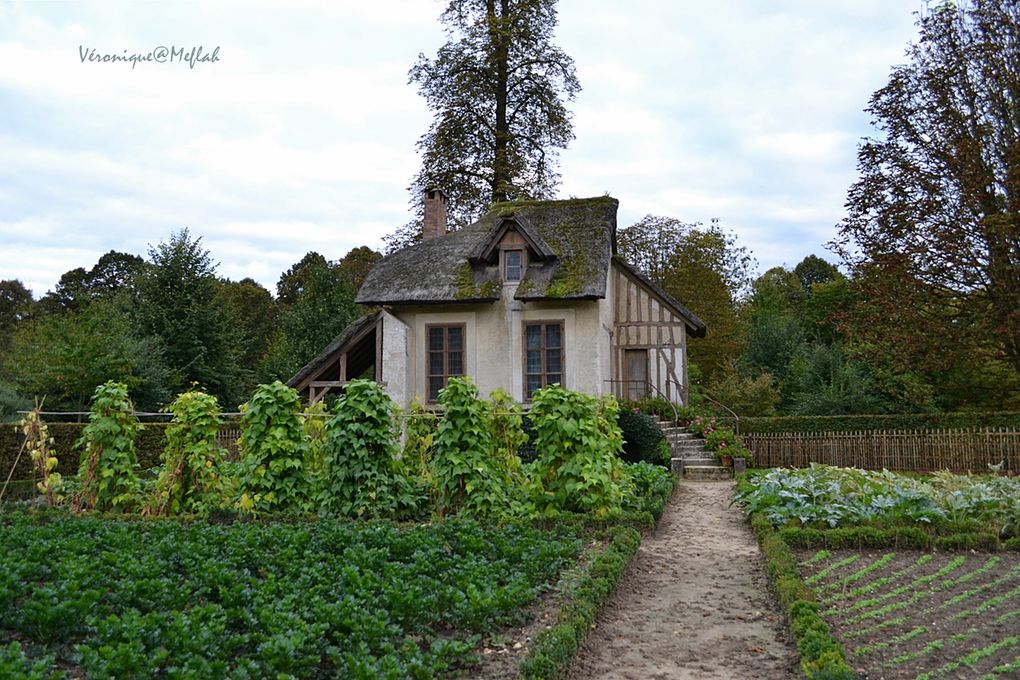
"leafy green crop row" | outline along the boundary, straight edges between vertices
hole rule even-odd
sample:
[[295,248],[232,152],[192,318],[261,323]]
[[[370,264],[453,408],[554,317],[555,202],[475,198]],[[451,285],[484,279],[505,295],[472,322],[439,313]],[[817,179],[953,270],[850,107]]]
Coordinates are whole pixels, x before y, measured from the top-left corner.
[[886,471],[874,472],[812,464],[810,468],[797,470],[777,469],[764,472],[755,478],[752,486],[741,491],[736,499],[751,513],[762,512],[776,528],[795,521],[803,525],[833,527],[866,523],[890,525],[929,524],[992,530],[1008,539],[1020,520],[1020,480],[991,476],[964,476],[940,473],[924,479],[899,475]]
[[346,525],[335,522],[214,525],[168,521],[115,521],[44,514],[41,520],[24,515],[7,515],[0,529],[0,639],[14,637],[23,643],[0,648],[0,666],[12,677],[49,677],[53,657],[93,678],[261,678],[265,677],[432,678],[470,665],[478,636],[521,620],[522,607],[556,579],[563,566],[577,557],[582,545],[576,529],[541,530],[520,524],[483,528],[473,521],[457,520],[423,527],[399,528],[383,523]]

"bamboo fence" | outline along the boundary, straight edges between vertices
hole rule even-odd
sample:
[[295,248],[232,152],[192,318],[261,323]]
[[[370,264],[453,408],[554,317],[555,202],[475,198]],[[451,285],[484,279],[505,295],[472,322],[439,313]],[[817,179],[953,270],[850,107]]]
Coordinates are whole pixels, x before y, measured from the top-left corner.
[[878,430],[843,432],[825,432],[745,433],[742,438],[754,454],[752,464],[756,467],[806,467],[812,463],[876,470],[882,469],[925,472],[944,470],[959,472],[989,472],[989,465],[1002,465],[1001,469],[1016,474],[1020,469],[1020,430],[1000,428],[977,428],[973,429]]

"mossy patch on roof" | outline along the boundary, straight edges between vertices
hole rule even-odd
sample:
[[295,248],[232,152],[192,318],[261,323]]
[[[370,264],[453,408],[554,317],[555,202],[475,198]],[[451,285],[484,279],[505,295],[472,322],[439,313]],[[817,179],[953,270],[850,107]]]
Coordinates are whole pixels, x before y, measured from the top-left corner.
[[605,297],[607,276],[615,239],[617,200],[607,196],[593,198],[546,201],[518,201],[496,204],[475,223],[462,230],[401,250],[380,261],[368,276],[356,300],[364,304],[384,304],[495,301],[500,295],[499,272],[495,262],[472,261],[472,256],[497,234],[505,218],[516,218],[555,254],[555,258],[532,258],[514,296],[520,300],[563,299],[589,299]]

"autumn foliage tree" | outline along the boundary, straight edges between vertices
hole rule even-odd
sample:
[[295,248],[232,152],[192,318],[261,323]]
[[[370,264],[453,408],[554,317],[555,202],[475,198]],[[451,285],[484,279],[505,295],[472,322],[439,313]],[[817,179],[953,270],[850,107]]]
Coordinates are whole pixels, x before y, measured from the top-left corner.
[[748,292],[752,279],[753,259],[746,249],[738,245],[733,234],[726,231],[715,221],[708,225],[686,223],[673,218],[648,215],[619,233],[619,252],[632,264],[639,268],[667,292],[686,305],[708,325],[707,339],[691,341],[688,351],[691,361],[697,364],[708,378],[722,370],[740,355],[745,343],[745,333],[738,313],[739,303]]
[[[1001,368],[1011,371],[1014,383],[1020,371],[1020,63],[1020,4],[975,0],[958,6],[947,3],[920,21],[920,39],[907,50],[908,63],[894,68],[887,85],[874,94],[867,109],[879,134],[863,143],[858,152],[859,180],[850,188],[847,201],[848,216],[841,224],[837,245],[868,302],[853,321],[906,352],[899,364],[916,368],[919,361],[957,363],[953,357],[980,357],[990,385],[1001,382]],[[931,365],[938,372],[948,367]]]

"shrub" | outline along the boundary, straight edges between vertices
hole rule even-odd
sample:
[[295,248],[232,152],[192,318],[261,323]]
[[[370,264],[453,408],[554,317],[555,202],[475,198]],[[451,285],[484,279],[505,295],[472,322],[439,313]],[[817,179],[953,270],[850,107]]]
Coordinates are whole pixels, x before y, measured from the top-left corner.
[[135,436],[143,428],[132,414],[133,409],[125,384],[109,381],[96,388],[92,398],[89,421],[76,445],[83,448],[78,470],[78,490],[73,501],[74,510],[123,510],[132,508],[138,500],[140,485],[137,475],[137,462],[135,450]]
[[740,418],[740,428],[743,433],[762,432],[812,432],[927,429],[953,429],[987,427],[1020,428],[1020,412],[964,412],[960,413],[935,413],[888,415],[795,416]]
[[566,390],[557,384],[536,391],[532,401],[531,418],[536,431],[535,445],[539,455],[534,465],[536,473],[533,500],[538,513],[551,514],[561,511],[591,513],[597,520],[620,513],[622,496],[620,487],[621,463],[617,457],[622,445],[622,435],[616,418],[617,406],[615,400],[599,401],[590,396]]
[[676,479],[666,468],[645,462],[623,465],[624,477],[623,493],[624,491],[623,508],[625,512],[638,513],[648,512],[656,523],[661,517],[664,507],[675,487]]
[[718,426],[717,421],[714,417],[707,417],[698,415],[686,427],[688,431],[699,437],[707,437],[713,433]]
[[669,458],[663,459],[660,445],[665,439],[662,431],[652,417],[641,411],[631,411],[621,410],[618,415],[618,422],[623,438],[622,458],[630,463],[645,462],[665,465],[669,465]]
[[733,458],[750,459],[752,454],[744,445],[741,437],[728,428],[718,428],[711,432],[706,437],[706,447],[718,459],[724,456],[729,456]]
[[638,400],[620,400],[619,407],[621,412],[633,412],[636,410],[658,419],[669,421],[674,420],[674,408],[678,408],[662,397],[657,396],[655,397],[648,397]]
[[281,510],[307,511],[311,509],[311,483],[304,466],[309,446],[307,435],[299,416],[300,399],[296,391],[279,381],[259,386],[249,402],[241,406],[240,472],[240,509],[250,512]]

